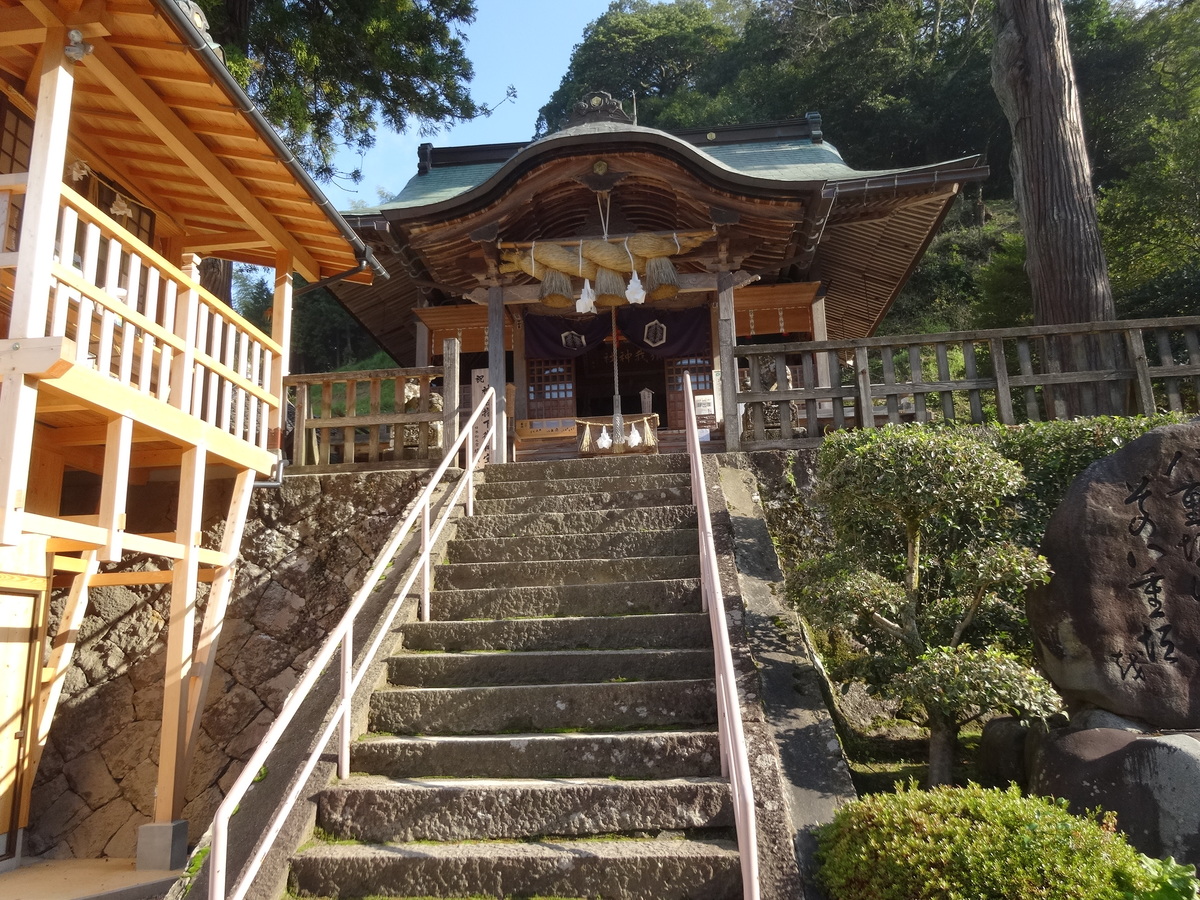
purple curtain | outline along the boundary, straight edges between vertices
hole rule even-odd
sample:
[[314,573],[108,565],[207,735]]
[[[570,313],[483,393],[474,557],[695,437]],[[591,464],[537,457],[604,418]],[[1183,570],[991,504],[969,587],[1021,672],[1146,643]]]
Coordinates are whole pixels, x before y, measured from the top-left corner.
[[710,311],[707,306],[682,310],[665,310],[643,305],[620,307],[617,312],[618,325],[624,337],[640,349],[657,358],[669,358],[689,356],[709,356],[711,352],[710,325]]

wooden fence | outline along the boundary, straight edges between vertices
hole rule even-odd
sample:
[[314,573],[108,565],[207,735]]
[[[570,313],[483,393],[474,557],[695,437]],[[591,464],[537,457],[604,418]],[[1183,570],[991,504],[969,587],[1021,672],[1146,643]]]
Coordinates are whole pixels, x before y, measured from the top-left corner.
[[1148,414],[1160,409],[1197,413],[1200,382],[1199,316],[920,335],[735,347],[742,381],[736,393],[741,450],[806,446],[832,430],[890,423],[951,421],[1014,424],[1084,415]]
[[288,397],[295,411],[290,443],[291,459],[288,474],[309,474],[374,469],[424,467],[441,459],[444,449],[458,436],[459,390],[444,391],[444,384],[457,385],[457,347],[445,366],[295,375],[283,379]]

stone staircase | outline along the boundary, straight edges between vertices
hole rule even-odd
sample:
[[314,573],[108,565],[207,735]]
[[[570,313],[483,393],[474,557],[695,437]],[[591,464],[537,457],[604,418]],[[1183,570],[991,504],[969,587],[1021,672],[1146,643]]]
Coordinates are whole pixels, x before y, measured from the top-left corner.
[[445,564],[436,567],[431,622],[406,624],[383,686],[371,698],[369,733],[353,745],[352,779],[327,788],[319,797],[317,838],[292,860],[291,890],[302,897],[470,897],[736,898],[742,895],[729,788],[720,773],[709,624],[700,604],[696,522],[685,455],[597,459],[489,466],[472,518],[460,522]]

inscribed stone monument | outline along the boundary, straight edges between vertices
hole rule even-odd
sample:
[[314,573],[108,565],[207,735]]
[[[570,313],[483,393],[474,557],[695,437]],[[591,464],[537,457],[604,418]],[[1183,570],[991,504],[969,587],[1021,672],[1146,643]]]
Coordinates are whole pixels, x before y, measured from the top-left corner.
[[1049,584],[1029,591],[1028,610],[1039,657],[1050,678],[1073,708],[1094,706],[1165,729],[1200,729],[1200,425],[1190,424],[1158,428],[1090,467],[1073,485],[1049,523],[1042,549],[1055,573]]

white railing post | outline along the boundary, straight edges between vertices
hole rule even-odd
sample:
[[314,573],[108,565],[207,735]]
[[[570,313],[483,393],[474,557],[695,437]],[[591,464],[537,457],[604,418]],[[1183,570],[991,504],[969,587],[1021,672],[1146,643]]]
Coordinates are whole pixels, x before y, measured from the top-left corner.
[[473,429],[465,429],[465,451],[464,476],[468,482],[466,493],[466,513],[468,517],[474,515],[474,450]]
[[430,542],[430,522],[428,505],[423,505],[422,510],[421,535],[422,565],[421,621],[426,622],[430,621],[430,585],[431,581]]
[[345,629],[341,647],[340,734],[338,758],[338,777],[344,780],[350,776],[349,745],[352,738],[351,703],[353,692],[353,627]]

